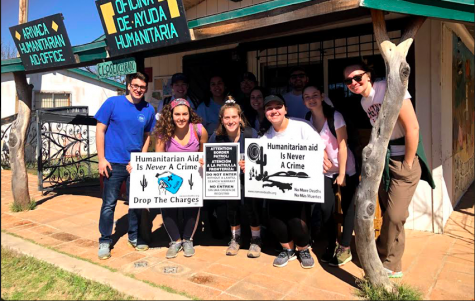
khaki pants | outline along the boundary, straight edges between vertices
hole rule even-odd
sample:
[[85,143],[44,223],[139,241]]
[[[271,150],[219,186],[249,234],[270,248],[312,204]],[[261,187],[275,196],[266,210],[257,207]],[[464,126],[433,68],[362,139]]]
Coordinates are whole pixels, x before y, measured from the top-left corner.
[[377,247],[379,255],[384,267],[392,271],[397,272],[402,271],[402,265],[401,260],[404,252],[405,244],[405,236],[404,225],[409,213],[408,208],[410,204],[421,176],[421,169],[418,157],[415,158],[412,168],[410,169],[404,161],[404,156],[396,156],[390,158],[389,166],[390,170],[391,181],[388,192],[384,191],[383,183],[381,183],[378,194],[383,215],[383,222],[380,235],[377,241]]

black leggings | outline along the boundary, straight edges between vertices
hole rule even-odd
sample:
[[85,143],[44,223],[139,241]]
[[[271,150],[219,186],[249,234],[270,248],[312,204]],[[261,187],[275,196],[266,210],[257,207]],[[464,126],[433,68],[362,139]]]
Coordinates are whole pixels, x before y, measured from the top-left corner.
[[[341,238],[340,244],[346,247],[350,246],[352,236],[354,228],[355,210],[353,196],[357,187],[359,182],[359,178],[358,174],[351,176],[346,175],[346,186],[340,187],[341,195],[341,203],[343,214],[343,232]],[[324,224],[328,234],[328,240],[330,245],[334,244],[337,238],[337,233],[336,222],[334,217],[334,213],[336,208],[335,203],[335,193],[337,192],[338,186],[333,183],[337,176],[336,174],[333,178],[325,177],[325,185],[324,189],[325,193],[325,199],[323,204],[317,204],[314,208],[314,216],[318,215],[315,210],[321,210],[323,224]]]
[[[259,227],[260,225],[259,213],[257,208],[258,204],[257,200],[253,198],[244,198],[244,208],[247,216],[252,227]],[[236,226],[241,225],[241,200],[227,200],[227,212],[228,220],[231,226]]]
[[[164,224],[166,230],[172,241],[176,241],[182,238],[185,240],[191,240],[193,237],[197,227],[199,219],[200,208],[162,208],[161,211]],[[179,209],[183,211],[184,222],[183,231],[183,237],[181,236],[178,222],[179,220],[178,213]]]
[[294,242],[296,246],[303,247],[307,246],[309,244],[310,238],[308,226],[308,221],[309,219],[308,214],[310,211],[310,203],[293,201],[269,200],[268,213],[269,211],[269,223],[275,236],[279,241],[282,244],[288,243],[292,241]]

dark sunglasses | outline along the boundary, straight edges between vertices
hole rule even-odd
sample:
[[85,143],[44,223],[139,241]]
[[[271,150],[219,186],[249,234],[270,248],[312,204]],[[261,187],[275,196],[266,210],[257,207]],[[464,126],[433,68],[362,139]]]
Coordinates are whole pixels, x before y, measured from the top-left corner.
[[343,80],[344,84],[348,85],[352,84],[352,81],[355,80],[357,82],[361,82],[362,80],[363,75],[367,73],[368,72],[364,72],[364,73],[357,75],[351,78],[347,78]]

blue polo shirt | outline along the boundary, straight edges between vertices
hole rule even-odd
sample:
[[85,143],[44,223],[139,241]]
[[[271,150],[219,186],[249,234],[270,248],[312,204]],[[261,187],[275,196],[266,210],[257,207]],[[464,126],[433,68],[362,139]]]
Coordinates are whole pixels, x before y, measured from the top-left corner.
[[101,107],[95,116],[96,120],[106,125],[107,129],[105,135],[105,159],[111,163],[116,163],[127,164],[130,160],[131,152],[141,152],[144,141],[144,133],[152,131],[155,124],[155,108],[144,100],[137,104],[130,103],[124,95],[108,98]]

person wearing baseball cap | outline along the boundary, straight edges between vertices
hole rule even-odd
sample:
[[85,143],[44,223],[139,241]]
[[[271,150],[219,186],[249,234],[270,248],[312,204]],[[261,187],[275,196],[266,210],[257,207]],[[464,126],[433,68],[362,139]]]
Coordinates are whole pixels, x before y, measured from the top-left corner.
[[[282,267],[287,266],[288,262],[298,258],[300,262],[301,267],[307,269],[314,267],[314,260],[309,250],[310,244],[309,217],[310,209],[310,203],[284,200],[273,200],[268,204],[269,220],[270,228],[274,235],[279,241],[283,249],[281,253],[275,259],[273,265],[276,267]],[[324,143],[316,130],[307,121],[296,118],[286,116],[288,111],[286,102],[281,95],[270,95],[264,98],[264,109],[267,122],[263,122],[259,134],[262,139],[294,140],[299,141],[303,140],[323,144]],[[332,164],[327,160],[325,161],[323,170],[327,170]]]
[[164,105],[168,104],[172,101],[177,98],[182,98],[187,100],[193,110],[196,110],[198,103],[194,98],[192,98],[188,95],[189,89],[189,81],[187,76],[183,73],[176,73],[172,75],[171,82],[171,86],[173,95],[165,98],[159,104],[157,108],[157,112],[156,117],[157,121],[160,117],[160,115]]

